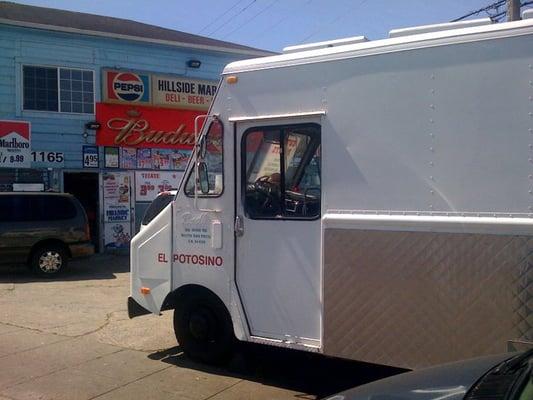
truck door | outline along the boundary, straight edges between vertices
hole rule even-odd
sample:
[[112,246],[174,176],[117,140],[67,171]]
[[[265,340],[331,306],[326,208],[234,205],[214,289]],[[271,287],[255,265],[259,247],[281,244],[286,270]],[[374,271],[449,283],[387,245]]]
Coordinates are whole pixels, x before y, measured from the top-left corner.
[[321,318],[321,292],[320,279],[321,241],[320,237],[321,195],[321,128],[318,119],[304,122],[282,121],[266,123],[245,122],[237,124],[237,136],[236,157],[237,161],[236,280],[252,335],[267,338],[316,346],[320,346]]

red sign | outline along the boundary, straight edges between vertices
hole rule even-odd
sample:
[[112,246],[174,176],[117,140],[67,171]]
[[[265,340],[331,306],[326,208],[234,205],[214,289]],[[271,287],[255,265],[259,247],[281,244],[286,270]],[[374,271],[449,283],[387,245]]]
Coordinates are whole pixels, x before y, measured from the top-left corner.
[[96,119],[101,125],[96,135],[96,144],[100,146],[113,146],[126,147],[149,148],[191,149],[194,144],[194,122],[196,117],[203,113],[193,110],[171,109],[150,107],[112,104],[96,103]]

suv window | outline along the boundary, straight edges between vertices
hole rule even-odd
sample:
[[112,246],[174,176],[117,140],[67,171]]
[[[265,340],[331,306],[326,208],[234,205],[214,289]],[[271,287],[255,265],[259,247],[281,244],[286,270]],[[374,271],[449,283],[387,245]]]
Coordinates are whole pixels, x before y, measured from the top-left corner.
[[168,204],[170,204],[174,197],[171,193],[165,193],[157,196],[152,202],[147,209],[143,217],[141,224],[146,225],[150,223]]
[[7,222],[23,222],[34,221],[57,220],[64,220],[74,218],[77,212],[75,206],[70,198],[61,196],[31,195],[10,195],[6,196],[0,196],[0,221]]
[[314,219],[320,215],[321,184],[320,171],[321,158],[320,149],[320,126],[315,124],[302,124],[281,126],[253,128],[246,131],[243,137],[242,148],[244,187],[244,203],[246,215],[253,219]]

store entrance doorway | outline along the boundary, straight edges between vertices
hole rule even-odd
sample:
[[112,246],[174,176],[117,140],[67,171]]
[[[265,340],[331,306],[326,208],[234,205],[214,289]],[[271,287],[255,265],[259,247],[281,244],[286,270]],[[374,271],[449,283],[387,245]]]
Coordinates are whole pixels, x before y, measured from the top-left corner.
[[99,208],[99,186],[98,173],[86,172],[66,172],[63,174],[64,192],[74,195],[80,202],[84,208],[88,218],[91,236],[91,240],[95,246],[95,250],[99,252],[99,226],[98,222]]

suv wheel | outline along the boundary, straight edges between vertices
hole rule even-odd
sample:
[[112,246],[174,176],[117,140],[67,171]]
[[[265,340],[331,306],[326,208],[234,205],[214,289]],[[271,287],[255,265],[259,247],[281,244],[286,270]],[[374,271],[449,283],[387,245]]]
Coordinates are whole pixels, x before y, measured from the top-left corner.
[[44,277],[53,277],[60,273],[67,266],[67,258],[66,251],[61,246],[55,245],[48,245],[39,248],[32,254],[31,265],[34,272]]

